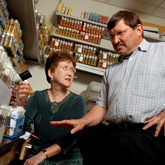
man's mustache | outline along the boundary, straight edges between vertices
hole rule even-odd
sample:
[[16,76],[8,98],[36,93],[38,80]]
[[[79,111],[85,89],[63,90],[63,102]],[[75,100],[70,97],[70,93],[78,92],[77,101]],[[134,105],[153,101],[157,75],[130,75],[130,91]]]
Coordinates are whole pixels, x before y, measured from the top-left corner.
[[115,47],[122,45],[126,45],[125,44],[120,42],[116,44],[115,43]]

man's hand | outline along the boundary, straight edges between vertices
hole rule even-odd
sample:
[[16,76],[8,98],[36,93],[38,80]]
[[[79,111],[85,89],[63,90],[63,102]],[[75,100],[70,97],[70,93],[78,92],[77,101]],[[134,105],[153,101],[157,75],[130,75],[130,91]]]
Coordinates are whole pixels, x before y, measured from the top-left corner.
[[52,121],[49,123],[55,127],[53,128],[65,128],[71,130],[71,134],[73,134],[77,132],[78,131],[79,131],[83,129],[85,125],[83,121],[84,120],[78,119],[76,120],[68,120],[56,121]]
[[157,137],[162,127],[165,123],[165,111],[163,111],[163,112],[159,114],[159,115],[154,117],[150,119],[145,121],[144,124],[146,124],[143,128],[143,130],[145,130],[156,124],[157,124],[156,130],[154,136]]

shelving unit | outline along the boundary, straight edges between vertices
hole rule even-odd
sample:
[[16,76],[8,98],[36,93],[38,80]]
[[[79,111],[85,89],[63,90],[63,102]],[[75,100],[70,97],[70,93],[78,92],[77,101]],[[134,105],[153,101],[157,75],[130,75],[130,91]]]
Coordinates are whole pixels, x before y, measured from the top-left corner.
[[[50,36],[49,40],[51,41],[52,37],[56,38],[57,39],[61,39],[70,42],[72,42],[74,46],[76,44],[81,44],[91,46],[95,48],[97,53],[96,53],[97,55],[100,50],[105,51],[115,53],[115,52],[110,41],[111,40],[103,39],[101,41],[101,45],[93,43],[81,40],[78,39],[65,36],[54,33]],[[105,69],[98,68],[96,67],[85,64],[84,64],[77,62],[76,67],[77,70],[79,70],[94,74],[101,76],[103,76],[104,75]],[[79,18],[70,16],[63,14],[59,13],[55,13],[55,27],[58,27],[60,19],[64,16],[64,17],[68,17],[68,18],[77,20],[88,23],[99,26],[106,27],[106,26],[107,25],[96,22]],[[45,62],[47,57],[48,57],[45,53],[44,55],[44,60]]]

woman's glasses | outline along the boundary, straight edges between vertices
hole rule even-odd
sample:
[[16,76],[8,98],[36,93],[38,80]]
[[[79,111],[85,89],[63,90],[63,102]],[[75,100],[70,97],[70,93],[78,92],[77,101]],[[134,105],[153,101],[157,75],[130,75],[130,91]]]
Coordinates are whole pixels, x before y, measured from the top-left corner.
[[61,68],[65,71],[69,71],[69,69],[72,73],[76,73],[76,69],[74,68],[70,68],[66,66],[62,67],[58,67]]

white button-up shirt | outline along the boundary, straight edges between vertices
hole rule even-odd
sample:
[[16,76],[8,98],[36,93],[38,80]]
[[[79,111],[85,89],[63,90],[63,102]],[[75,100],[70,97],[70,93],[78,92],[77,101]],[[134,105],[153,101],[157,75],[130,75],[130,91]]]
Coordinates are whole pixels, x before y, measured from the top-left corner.
[[103,77],[101,86],[101,90],[96,103],[101,106],[107,108],[107,112],[104,120],[110,121],[114,123],[128,122],[135,123],[143,123],[145,120],[157,115],[162,112],[165,108],[165,42],[153,43],[149,43],[144,38],[141,44],[140,44],[130,57],[129,59],[125,59],[122,63],[117,63],[108,67]]

